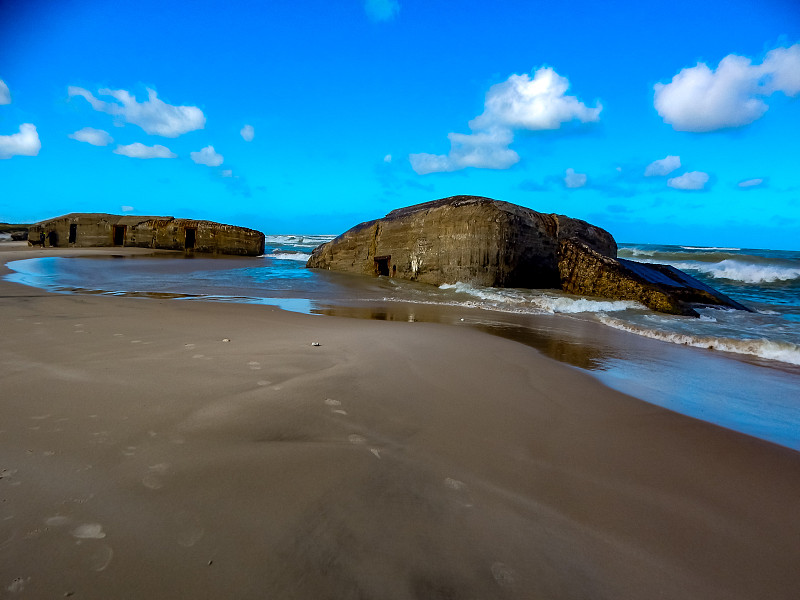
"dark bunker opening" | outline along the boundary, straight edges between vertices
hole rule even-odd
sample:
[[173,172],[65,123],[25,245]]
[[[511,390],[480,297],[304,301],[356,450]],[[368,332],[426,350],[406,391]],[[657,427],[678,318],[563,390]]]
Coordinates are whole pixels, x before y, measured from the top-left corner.
[[124,245],[125,238],[126,226],[124,225],[113,225],[113,244],[116,246],[120,246]]
[[194,249],[196,242],[196,228],[185,228],[185,249],[188,250]]
[[390,276],[390,262],[391,256],[381,256],[379,257],[375,257],[375,271],[377,275],[382,276]]

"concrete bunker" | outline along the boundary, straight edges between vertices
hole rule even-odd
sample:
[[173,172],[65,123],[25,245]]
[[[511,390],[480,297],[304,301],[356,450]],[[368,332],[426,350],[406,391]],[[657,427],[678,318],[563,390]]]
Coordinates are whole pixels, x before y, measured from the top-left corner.
[[699,316],[692,306],[723,306],[744,310],[749,309],[672,267],[630,262],[617,258],[617,245],[610,233],[587,222],[562,215],[540,213],[524,207],[483,197],[454,196],[391,211],[383,218],[359,224],[329,242],[314,249],[306,267],[399,278],[436,285],[468,282],[476,286],[559,289],[569,293],[636,301],[660,312]]
[[258,256],[264,253],[264,234],[255,230],[203,220],[177,219],[173,217],[118,215],[99,213],[74,213],[36,223],[29,228],[29,242],[32,246],[38,241],[48,247],[137,247],[190,252]]

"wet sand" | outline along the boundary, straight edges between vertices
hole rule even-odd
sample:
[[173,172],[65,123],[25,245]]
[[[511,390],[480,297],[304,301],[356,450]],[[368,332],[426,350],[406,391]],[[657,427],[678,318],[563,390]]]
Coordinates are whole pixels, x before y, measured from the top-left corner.
[[[799,453],[658,408],[606,388],[584,373],[547,358],[525,345],[470,329],[426,323],[400,323],[293,314],[265,306],[53,294],[0,281],[0,596],[39,598],[517,598],[634,599],[795,598],[800,585]],[[0,262],[54,253],[6,243],[0,245]]]

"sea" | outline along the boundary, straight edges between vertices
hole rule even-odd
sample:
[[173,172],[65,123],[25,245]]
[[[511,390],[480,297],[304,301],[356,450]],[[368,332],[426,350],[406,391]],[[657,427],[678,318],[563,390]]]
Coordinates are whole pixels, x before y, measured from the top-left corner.
[[191,301],[255,303],[313,315],[402,321],[407,323],[436,322],[455,327],[470,327],[531,346],[548,356],[591,374],[609,386],[647,402],[800,451],[800,252],[728,247],[712,247],[619,243],[619,257],[636,261],[673,265],[748,307],[754,312],[708,308],[699,310],[700,318],[658,314],[635,302],[581,297],[551,290],[485,288],[464,282],[435,286],[382,277],[368,277],[304,268],[313,248],[335,237],[328,235],[267,235],[265,255],[255,258],[154,255],[110,255],[91,257],[47,257],[18,260],[7,264],[14,272],[5,279],[61,293],[118,295]]

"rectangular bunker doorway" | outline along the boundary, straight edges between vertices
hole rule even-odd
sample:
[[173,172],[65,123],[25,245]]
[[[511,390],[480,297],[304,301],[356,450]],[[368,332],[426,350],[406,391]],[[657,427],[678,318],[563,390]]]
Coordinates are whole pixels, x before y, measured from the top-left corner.
[[386,256],[375,257],[374,261],[375,263],[375,273],[379,276],[390,276],[390,266],[391,256],[388,255]]
[[185,228],[185,250],[191,250],[195,248],[196,240],[196,234],[197,228]]
[[68,243],[70,244],[74,244],[76,243],[77,235],[77,224],[72,223],[74,224],[70,224],[69,228],[69,232]]
[[122,246],[124,245],[126,229],[127,226],[123,225],[113,225],[113,245],[118,246]]

